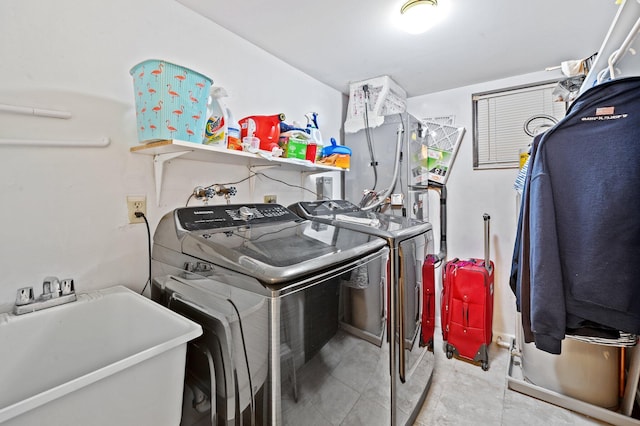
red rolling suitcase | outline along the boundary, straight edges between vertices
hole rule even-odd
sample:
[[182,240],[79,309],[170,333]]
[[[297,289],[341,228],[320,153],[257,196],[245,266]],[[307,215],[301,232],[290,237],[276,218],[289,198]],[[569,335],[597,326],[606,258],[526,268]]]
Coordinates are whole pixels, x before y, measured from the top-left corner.
[[489,369],[488,349],[492,339],[493,298],[494,278],[494,264],[489,259],[489,215],[484,213],[485,259],[470,259],[466,260],[454,259],[446,263],[443,272],[443,284],[441,304],[441,319],[444,347],[448,359],[455,355],[474,362],[479,362],[484,371]]
[[422,301],[423,305],[421,323],[421,346],[427,346],[428,350],[433,351],[433,346],[435,323],[435,310],[436,306],[435,285],[435,266],[436,256],[430,254],[426,256],[422,269]]

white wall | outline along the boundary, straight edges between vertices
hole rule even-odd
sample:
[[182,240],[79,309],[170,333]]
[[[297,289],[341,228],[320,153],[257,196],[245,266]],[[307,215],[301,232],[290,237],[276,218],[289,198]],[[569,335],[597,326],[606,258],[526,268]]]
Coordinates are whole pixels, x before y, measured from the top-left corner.
[[[449,178],[447,182],[448,202],[447,234],[448,258],[484,257],[482,213],[489,213],[491,217],[491,259],[496,263],[493,324],[494,338],[513,336],[515,332],[515,299],[508,284],[517,222],[518,205],[513,187],[518,169],[473,170],[473,161],[472,94],[558,78],[562,74],[546,71],[503,79],[412,98],[408,99],[408,110],[418,118],[455,115],[456,125],[465,127],[466,131]],[[430,194],[430,214],[435,230],[439,229],[439,204],[436,194]]]
[[[74,277],[79,291],[121,284],[140,291],[147,277],[147,238],[145,225],[128,225],[125,195],[147,195],[151,234],[163,214],[185,203],[194,186],[236,181],[248,175],[246,168],[216,163],[174,160],[166,167],[159,207],[155,196],[152,157],[128,152],[136,142],[133,86],[128,70],[145,59],[156,58],[187,66],[213,78],[215,84],[225,87],[231,97],[224,99],[237,118],[252,114],[286,113],[289,121],[304,121],[304,112],[317,111],[324,138],[339,137],[344,107],[342,95],[171,0],[54,1],[5,0],[0,5],[0,102],[69,110],[75,116],[69,120],[26,117],[0,113],[0,138],[49,139],[95,139],[107,135],[112,143],[106,148],[55,148],[0,146],[0,221],[0,305],[12,303],[17,288],[29,285],[38,286],[44,276]],[[467,130],[448,183],[448,235],[449,257],[482,256],[482,212],[492,214],[492,257],[497,263],[494,331],[498,334],[514,334],[514,301],[507,284],[517,216],[516,196],[512,186],[517,170],[472,170],[471,93],[555,78],[558,74],[541,72],[409,99],[409,109],[415,116],[455,115],[457,123]],[[261,201],[264,194],[276,193],[281,204],[312,198],[312,194],[261,178],[256,180],[253,195],[248,183],[239,184],[235,202]],[[295,172],[269,169],[265,174],[313,189],[312,181]],[[433,197],[431,217],[437,230],[437,200]]]
[[[59,148],[0,146],[0,275],[0,305],[12,303],[18,287],[35,286],[38,295],[42,279],[48,275],[75,278],[78,291],[123,284],[140,291],[147,278],[147,238],[145,225],[127,224],[126,195],[147,195],[151,234],[163,214],[184,204],[195,186],[236,181],[249,175],[245,167],[174,159],[165,169],[163,192],[157,207],[151,156],[130,153],[128,149],[136,143],[133,84],[128,70],[145,59],[161,59],[189,67],[213,78],[214,84],[223,86],[231,96],[225,100],[237,119],[252,114],[286,113],[288,121],[304,121],[304,112],[317,111],[323,136],[340,138],[344,96],[171,0],[54,1],[6,0],[0,2],[0,104],[26,105],[72,111],[72,120],[27,117],[0,113],[0,138],[73,140],[109,137],[112,143],[106,148]],[[261,201],[264,194],[278,194],[278,202],[285,205],[303,198],[312,199],[312,194],[261,178],[256,180],[253,195],[248,182],[236,185],[238,192],[234,202]],[[313,190],[311,179],[296,172],[269,169],[266,174],[298,185],[302,181]],[[224,199],[216,198],[213,203],[224,203]]]

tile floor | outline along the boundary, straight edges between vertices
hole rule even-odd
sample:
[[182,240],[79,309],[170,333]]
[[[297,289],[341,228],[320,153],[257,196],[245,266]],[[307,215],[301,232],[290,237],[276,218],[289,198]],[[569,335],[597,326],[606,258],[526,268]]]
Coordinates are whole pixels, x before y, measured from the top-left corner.
[[[387,426],[390,422],[389,402],[390,398],[389,365],[389,354],[385,349],[386,345],[381,348],[343,331],[339,330],[333,338],[308,362],[298,370],[297,400],[293,400],[293,393],[285,390],[282,397],[282,409],[285,419],[284,426],[299,426],[303,425],[324,426],[336,425],[353,426]],[[407,364],[412,367],[411,379],[405,385],[398,388],[398,423],[403,424],[408,420],[408,412],[418,405],[422,390],[427,386],[434,365],[434,355],[425,349],[416,347],[414,351],[408,353]],[[291,387],[290,383],[283,383],[283,388]]]
[[413,426],[472,425],[505,425],[605,425],[605,423],[508,389],[506,380],[509,363],[509,351],[494,344],[490,348],[490,369],[484,372],[480,367],[459,359],[447,359],[442,348],[442,342],[438,338],[438,330],[436,330],[435,354],[436,360],[430,389],[425,402]]
[[[433,364],[430,387],[424,404],[412,426],[495,426],[508,425],[539,426],[576,425],[580,426],[609,424],[514,391],[507,387],[507,373],[509,366],[509,350],[492,344],[490,348],[490,369],[484,372],[479,366],[457,359],[447,359],[442,347],[441,335],[436,329],[434,359],[422,358],[427,363],[420,368],[427,376]],[[343,333],[338,333],[336,340],[327,345],[312,362],[299,370],[300,385],[298,403],[294,404],[288,392],[283,395],[283,409],[289,412],[285,424],[298,425],[385,426],[389,424],[386,387],[382,389],[370,383],[384,383],[384,379],[358,374],[370,358],[382,365],[387,365],[388,359],[378,359],[379,354],[377,350],[368,355],[355,347],[375,349],[374,345],[366,344]],[[406,408],[412,395],[399,395],[399,424],[407,420]],[[341,371],[340,355],[353,355],[360,360],[359,364],[345,362]],[[361,393],[350,399],[344,390],[351,379],[355,380],[350,393]],[[194,423],[186,422],[181,424],[205,425],[209,423],[205,415]],[[297,405],[304,409],[299,417],[290,410]],[[311,374],[314,380],[302,380],[305,374]],[[336,370],[325,371],[332,364]],[[349,349],[342,352],[336,345]]]

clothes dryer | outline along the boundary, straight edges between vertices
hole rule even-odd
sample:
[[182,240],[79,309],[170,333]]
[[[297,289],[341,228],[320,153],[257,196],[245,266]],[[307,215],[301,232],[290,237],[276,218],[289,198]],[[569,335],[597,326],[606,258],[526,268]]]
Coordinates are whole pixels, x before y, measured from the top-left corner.
[[[405,386],[412,381],[411,372],[415,370],[416,361],[429,349],[427,343],[419,341],[420,332],[422,281],[422,268],[426,255],[434,252],[432,227],[429,223],[414,219],[362,210],[350,202],[343,200],[300,202],[288,207],[300,216],[322,224],[355,231],[384,239],[390,252],[388,268],[389,274],[385,305],[388,312],[386,323],[389,331],[386,335],[394,337],[389,342],[391,361],[391,374],[394,379],[391,384],[391,406],[395,408],[397,398]],[[364,311],[375,310],[375,299],[372,294],[363,296],[369,299]],[[362,307],[360,313],[355,316],[362,315]],[[426,387],[420,390],[426,392]]]

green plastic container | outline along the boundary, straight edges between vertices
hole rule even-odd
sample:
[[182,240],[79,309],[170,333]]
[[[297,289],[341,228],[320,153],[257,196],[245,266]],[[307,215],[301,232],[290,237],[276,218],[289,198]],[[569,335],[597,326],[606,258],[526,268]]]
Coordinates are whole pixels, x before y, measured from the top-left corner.
[[303,140],[294,138],[289,138],[286,151],[286,158],[306,159],[307,142]]

